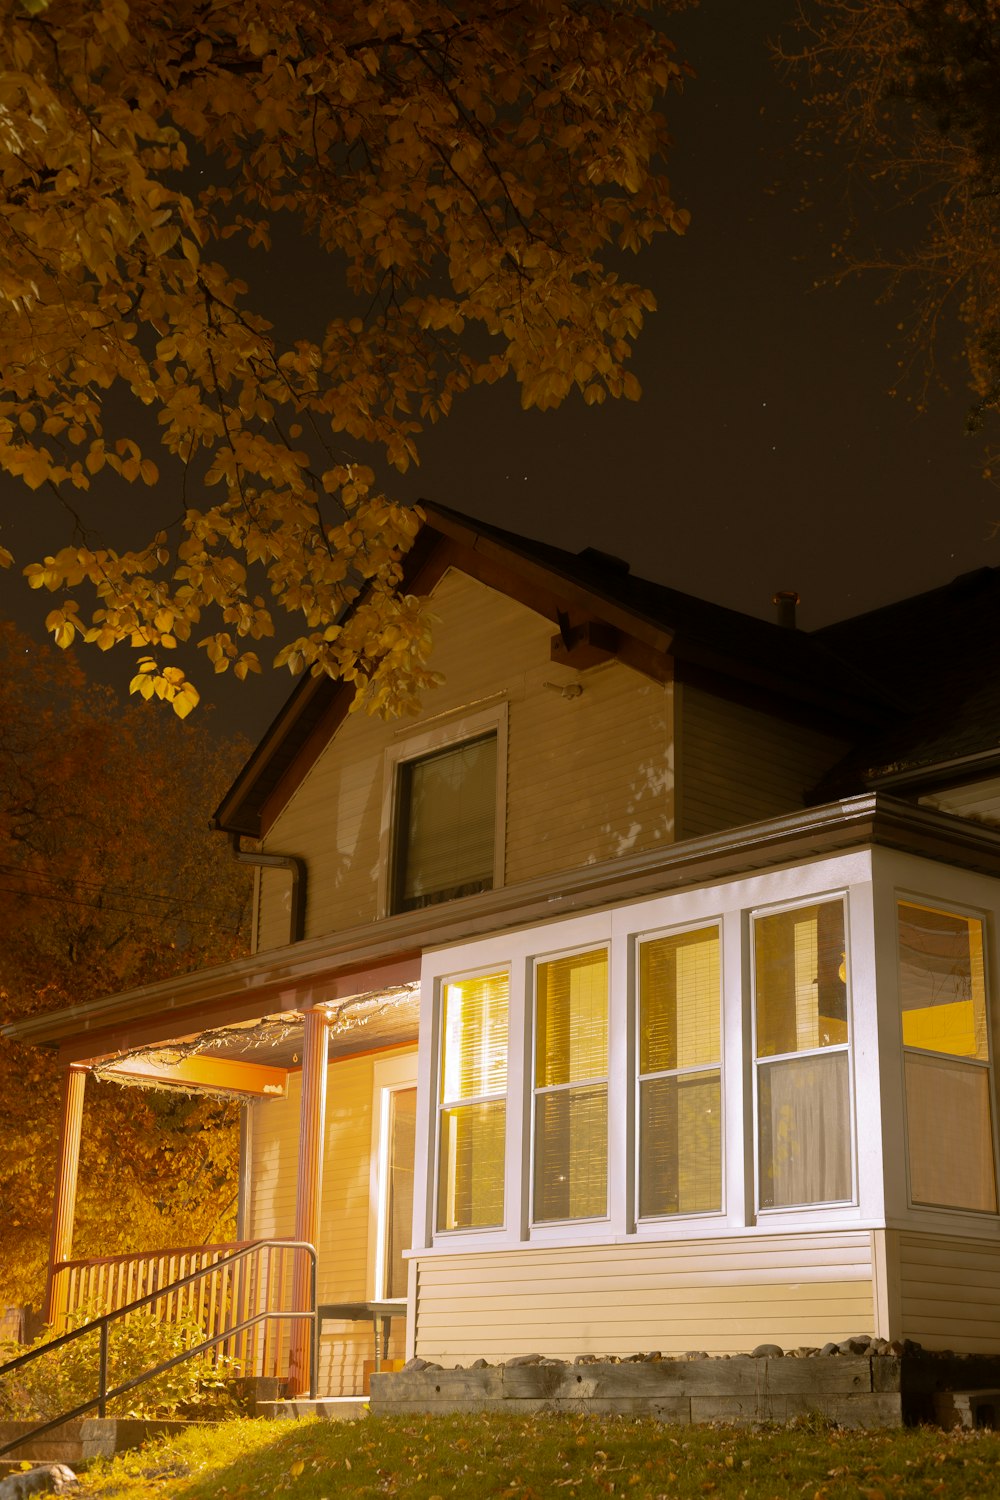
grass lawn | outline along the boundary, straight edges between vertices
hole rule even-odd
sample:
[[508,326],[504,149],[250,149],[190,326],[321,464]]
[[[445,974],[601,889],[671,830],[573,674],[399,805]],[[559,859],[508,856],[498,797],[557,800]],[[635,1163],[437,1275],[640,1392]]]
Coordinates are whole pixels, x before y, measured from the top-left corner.
[[848,1433],[817,1424],[754,1431],[727,1427],[672,1428],[648,1419],[542,1416],[533,1418],[489,1415],[366,1419],[349,1423],[243,1421],[199,1429],[90,1468],[75,1495],[81,1500],[285,1500],[318,1500],[399,1495],[418,1500],[451,1497],[495,1497],[499,1500],[556,1500],[560,1497],[626,1496],[641,1500],[719,1497],[771,1500],[802,1496],[809,1500],[883,1500],[903,1496],[979,1500],[1000,1494],[1000,1432],[946,1433],[929,1428],[879,1433]]

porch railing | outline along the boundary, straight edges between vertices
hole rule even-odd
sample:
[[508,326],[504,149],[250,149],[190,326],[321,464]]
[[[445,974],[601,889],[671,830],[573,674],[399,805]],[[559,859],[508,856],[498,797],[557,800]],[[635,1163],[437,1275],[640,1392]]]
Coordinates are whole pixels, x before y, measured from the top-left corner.
[[115,1313],[153,1298],[157,1317],[166,1322],[195,1323],[213,1343],[208,1358],[237,1359],[244,1374],[283,1377],[288,1373],[288,1334],[273,1319],[256,1317],[289,1304],[296,1246],[292,1241],[241,1241],[63,1262],[54,1268],[53,1327],[61,1333],[71,1320]]
[[[94,1408],[103,1418],[109,1401],[139,1386],[188,1359],[208,1355],[278,1321],[308,1321],[308,1337],[304,1344],[308,1397],[315,1397],[318,1337],[316,1305],[316,1249],[309,1243],[292,1241],[260,1241],[244,1243],[216,1261],[99,1316],[0,1366],[0,1377],[10,1375],[29,1364],[89,1335],[98,1334],[95,1396],[34,1426],[0,1447],[0,1457]],[[182,1353],[134,1375],[115,1386],[109,1386],[109,1332],[112,1324],[149,1309],[156,1313],[158,1303],[175,1304],[181,1295],[242,1265],[260,1265],[261,1256],[273,1252],[283,1255],[307,1254],[309,1262],[308,1309],[282,1309],[264,1308],[237,1319],[226,1312],[223,1328],[192,1344]]]

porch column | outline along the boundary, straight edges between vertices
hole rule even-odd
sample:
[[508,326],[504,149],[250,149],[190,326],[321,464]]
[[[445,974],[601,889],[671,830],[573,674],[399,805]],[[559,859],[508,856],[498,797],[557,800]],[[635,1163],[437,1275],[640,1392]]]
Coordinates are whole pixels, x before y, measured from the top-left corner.
[[[321,1219],[327,1071],[327,1016],[323,1010],[313,1009],[305,1011],[301,1086],[300,1125],[295,1225],[294,1239],[319,1246]],[[292,1395],[301,1393],[307,1385],[309,1345],[312,1334],[311,1325],[304,1319],[292,1323],[289,1363],[289,1388]],[[310,1268],[306,1255],[296,1256],[293,1284],[293,1309],[304,1310],[310,1307]]]
[[61,1321],[66,1311],[66,1273],[58,1271],[57,1266],[71,1258],[86,1075],[84,1067],[70,1066],[65,1074],[62,1089],[62,1104],[48,1276],[44,1312],[44,1323],[54,1326]]

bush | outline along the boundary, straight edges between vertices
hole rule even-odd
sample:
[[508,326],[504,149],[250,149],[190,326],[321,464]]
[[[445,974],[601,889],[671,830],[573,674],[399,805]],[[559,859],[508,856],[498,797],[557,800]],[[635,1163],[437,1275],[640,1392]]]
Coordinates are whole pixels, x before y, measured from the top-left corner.
[[[0,1420],[34,1419],[47,1420],[98,1396],[100,1333],[95,1329],[62,1347],[41,1354],[24,1367],[0,1378]],[[218,1355],[214,1363],[197,1354],[107,1403],[107,1415],[122,1418],[214,1417],[235,1415],[237,1409],[225,1383],[238,1373],[238,1362]],[[166,1323],[150,1313],[137,1313],[109,1325],[107,1386],[109,1390],[201,1343],[205,1333],[193,1319]],[[0,1359],[6,1361],[50,1344],[56,1335],[47,1328],[28,1349],[8,1343],[0,1346]],[[82,1310],[72,1316],[70,1324],[80,1327],[96,1315]]]

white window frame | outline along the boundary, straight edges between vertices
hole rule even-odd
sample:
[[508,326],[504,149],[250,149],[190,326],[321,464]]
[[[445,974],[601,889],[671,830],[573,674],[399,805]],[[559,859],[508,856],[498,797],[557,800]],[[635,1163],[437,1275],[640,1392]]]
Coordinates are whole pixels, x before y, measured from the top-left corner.
[[[790,902],[754,906],[746,911],[745,947],[751,990],[749,1040],[749,1062],[752,1072],[752,1117],[750,1142],[754,1187],[753,1197],[754,1217],[759,1222],[808,1220],[859,1207],[859,1172],[856,1109],[855,1060],[855,1027],[852,974],[851,893],[849,888],[814,892]],[[848,1072],[848,1118],[851,1177],[851,1197],[812,1203],[766,1206],[761,1204],[761,1126],[759,1100],[759,1080],[762,1067],[806,1057],[828,1056],[846,1052]],[[755,932],[757,920],[834,902],[841,901],[844,922],[846,1010],[848,1030],[847,1043],[759,1057],[757,1045],[758,1008]]]
[[[525,1086],[521,1108],[528,1111],[527,1131],[528,1157],[526,1214],[532,1240],[556,1233],[562,1238],[580,1228],[584,1231],[610,1223],[613,1191],[613,1174],[611,1157],[613,1090],[612,1086],[613,1054],[612,1044],[613,946],[610,936],[563,949],[531,955],[526,999],[530,1007]],[[536,1102],[540,1094],[548,1094],[603,1082],[605,1088],[607,1114],[605,1148],[606,1187],[604,1213],[590,1216],[540,1220],[535,1218]],[[540,965],[600,950],[605,951],[607,971],[607,1071],[602,1080],[596,1077],[567,1084],[538,1088],[535,1084],[535,1060],[537,1040],[537,973]]]
[[[383,1300],[385,1296],[385,1260],[388,1202],[388,1156],[390,1141],[389,1123],[392,1094],[417,1087],[418,1052],[414,1049],[403,1053],[375,1059],[373,1066],[371,1151],[370,1160],[368,1257],[366,1282],[369,1300]],[[414,1196],[417,1192],[416,1163],[415,1159]]]
[[496,733],[497,775],[495,811],[493,889],[504,885],[507,773],[508,703],[503,701],[477,711],[471,707],[444,714],[435,722],[407,733],[384,751],[378,873],[377,910],[379,918],[391,915],[394,882],[395,834],[399,805],[400,769],[405,763],[421,759],[437,751]]
[[[1000,1107],[996,1092],[994,1016],[991,996],[993,985],[993,935],[989,912],[942,894],[916,893],[912,890],[896,889],[893,894],[896,980],[895,1010],[899,1048],[904,1150],[902,1154],[907,1208],[917,1215],[953,1218],[959,1216],[983,1224],[996,1222],[1000,1217],[1000,1129],[997,1118]],[[992,1155],[997,1208],[993,1210],[927,1203],[914,1200],[911,1183],[908,1104],[904,1059],[911,1054],[987,1069]],[[984,976],[984,996],[988,1058],[985,1063],[975,1058],[959,1058],[954,1055],[908,1046],[903,1042],[901,963],[898,924],[899,907],[903,905],[912,905],[979,922],[981,926]]]
[[[630,1093],[629,1107],[634,1133],[633,1187],[636,1221],[640,1227],[672,1226],[694,1220],[719,1219],[727,1215],[727,1141],[726,1054],[727,1038],[725,997],[727,984],[724,927],[721,915],[711,919],[688,922],[675,926],[636,933],[632,937],[633,959],[632,968],[634,992],[631,1023],[634,1041],[634,1084]],[[719,1060],[717,1065],[720,1077],[720,1206],[716,1209],[688,1213],[640,1215],[640,1177],[642,1157],[641,1115],[641,1085],[648,1080],[664,1077],[678,1077],[711,1071],[711,1065],[702,1064],[644,1074],[640,1070],[641,1042],[641,976],[640,951],[644,944],[708,929],[714,929],[718,942],[720,979],[719,988]]]
[[[876,988],[874,855],[867,847],[698,887],[683,887],[577,914],[563,914],[426,952],[423,959],[417,1154],[416,1257],[514,1250],[520,1247],[663,1243],[773,1232],[879,1226],[883,1221],[883,1150],[877,1122],[885,1106],[870,1087],[858,1098],[859,1068],[867,1081],[893,1034],[895,995],[881,1020],[873,1002],[891,989],[883,973]],[[832,901],[844,902],[849,988],[849,1073],[853,1200],[757,1211],[757,1120],[751,917]],[[718,1213],[637,1218],[637,941],[712,926],[721,931],[722,1011],[721,1030],[723,1206]],[[534,964],[601,947],[609,950],[608,1209],[607,1218],[532,1222],[534,1191]],[[438,1104],[440,1056],[440,985],[454,978],[504,969],[510,972],[506,1154],[503,1228],[437,1231],[436,1227]],[[895,964],[894,956],[881,945],[879,963]]]
[[[510,1149],[509,1118],[512,1106],[511,1077],[511,1043],[512,966],[509,961],[498,961],[443,975],[435,983],[434,1004],[435,1022],[431,1106],[433,1114],[433,1140],[432,1161],[427,1208],[429,1233],[432,1240],[503,1235],[511,1218],[509,1153]],[[454,1101],[446,1101],[442,1094],[444,1034],[444,993],[446,986],[504,972],[508,975],[507,1053],[507,1088],[503,1098],[505,1113],[503,1180],[503,1215],[501,1224],[457,1227],[453,1229],[439,1228],[437,1221],[438,1212],[442,1133],[441,1122],[443,1110],[454,1106]],[[500,1095],[485,1095],[461,1101],[462,1105],[498,1101]]]

